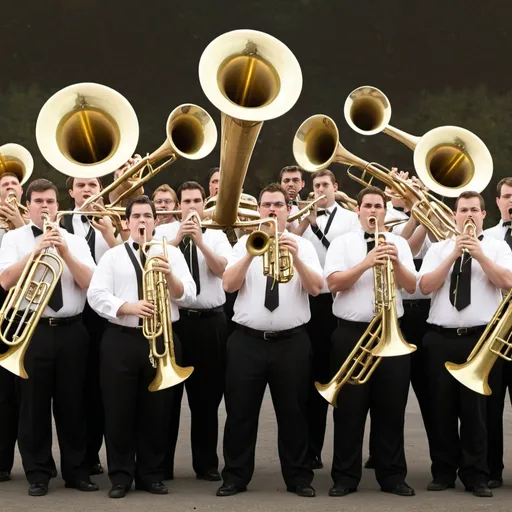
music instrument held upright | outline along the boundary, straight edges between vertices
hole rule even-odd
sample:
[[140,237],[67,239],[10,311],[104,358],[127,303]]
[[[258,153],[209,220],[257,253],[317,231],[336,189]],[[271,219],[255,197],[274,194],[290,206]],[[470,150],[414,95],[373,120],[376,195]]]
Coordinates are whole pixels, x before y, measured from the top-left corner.
[[237,221],[238,203],[234,198],[240,197],[249,162],[263,122],[281,116],[291,109],[299,97],[302,87],[302,75],[299,63],[291,51],[280,41],[265,33],[253,30],[235,30],[223,34],[212,41],[206,48],[201,56],[199,64],[199,77],[202,89],[208,98],[221,112],[221,134],[220,181],[212,223],[220,227],[231,227]]
[[[28,378],[24,365],[24,357],[40,318],[48,304],[55,287],[63,272],[63,261],[54,247],[45,248],[38,256],[31,255],[15,287],[11,288],[0,311],[0,341],[4,343],[10,347],[6,353],[0,356],[0,365],[12,373],[24,379]],[[51,221],[49,213],[44,210],[41,215],[43,222],[43,232],[47,232],[55,226]]]
[[442,126],[430,130],[421,137],[413,136],[390,125],[391,106],[387,97],[381,90],[371,86],[363,86],[355,89],[347,97],[344,107],[344,116],[350,127],[358,133],[369,136],[382,132],[387,134],[409,147],[413,152],[414,165],[417,175],[428,189],[445,197],[456,197],[465,191],[483,191],[492,177],[493,167],[493,160],[488,148],[478,136],[466,129],[456,126]]
[[[176,385],[187,379],[193,373],[194,367],[180,367],[176,361],[172,330],[172,324],[170,304],[170,296],[165,275],[160,271],[154,269],[155,262],[159,259],[159,255],[148,256],[143,271],[143,298],[155,305],[153,316],[143,318],[143,334],[149,342],[149,357],[151,364],[156,367],[156,374],[148,389],[153,392],[165,389]],[[144,242],[139,249],[145,253],[156,244],[162,248],[162,256],[167,259],[167,241],[164,236],[161,241]],[[163,345],[162,352],[158,347],[160,337]]]
[[[375,313],[371,322],[333,378],[326,384],[315,382],[316,389],[332,406],[336,407],[338,394],[343,386],[347,383],[354,385],[361,385],[367,382],[384,357],[404,355],[415,351],[417,347],[405,341],[399,329],[396,311],[395,296],[395,285],[392,264],[388,256],[388,260],[384,266],[376,265],[373,271],[374,279]],[[375,248],[379,243],[379,233],[376,217],[369,217],[369,223],[375,227]]]

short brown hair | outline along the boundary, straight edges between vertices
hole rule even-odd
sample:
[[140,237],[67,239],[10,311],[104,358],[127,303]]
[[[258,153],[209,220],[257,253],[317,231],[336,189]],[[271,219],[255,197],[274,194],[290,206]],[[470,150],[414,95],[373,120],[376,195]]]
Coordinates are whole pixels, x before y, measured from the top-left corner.
[[177,191],[178,201],[181,202],[182,196],[182,192],[185,190],[200,190],[203,201],[206,199],[205,189],[198,183],[194,181],[187,181],[180,185],[180,186]]
[[485,209],[485,203],[484,199],[481,194],[475,191],[466,191],[464,192],[463,192],[457,197],[454,210],[457,211],[459,199],[465,199],[478,198],[480,203],[480,207],[483,212]]
[[157,193],[162,192],[169,192],[171,195],[174,202],[177,203],[178,201],[177,195],[173,188],[171,187],[167,184],[163,184],[161,185],[155,189],[152,195],[152,200],[154,201],[157,194]]
[[258,200],[258,205],[260,205],[261,201],[261,199],[264,193],[269,192],[273,193],[278,192],[283,194],[285,203],[288,204],[289,200],[288,194],[287,193],[285,189],[278,183],[271,183],[261,190]]
[[220,171],[220,168],[218,167],[213,167],[209,169],[208,178],[208,183],[209,183],[212,177],[215,173]]
[[133,206],[138,204],[142,204],[142,205],[146,204],[150,206],[153,214],[153,218],[156,219],[156,208],[153,202],[147,195],[140,195],[130,200],[127,206],[125,211],[126,219],[130,219],[132,212]]
[[20,178],[16,173],[7,171],[7,172],[0,174],[0,181],[5,177],[13,177],[17,179],[19,183],[21,183],[21,179]]
[[303,176],[304,171],[298,166],[296,165],[290,165],[282,168],[279,175],[279,182],[281,182],[284,174],[286,173],[290,173],[299,172],[301,177],[301,180],[304,180],[304,174]]
[[379,195],[383,200],[385,206],[387,202],[387,198],[386,195],[383,190],[378,187],[374,186],[368,186],[360,191],[357,196],[357,203],[359,207],[362,205],[363,198],[367,195]]
[[499,198],[501,197],[501,193],[503,185],[507,186],[512,187],[512,177],[505,177],[498,182],[496,190],[496,197]]
[[96,179],[98,182],[100,189],[103,189],[103,186],[100,178],[98,177],[90,178],[84,177],[80,178],[74,177],[68,177],[66,180],[66,186],[68,190],[73,189],[75,179]]
[[44,178],[34,180],[30,183],[27,189],[26,196],[27,201],[31,203],[31,197],[33,192],[44,192],[48,190],[53,190],[58,201],[58,190],[56,186],[50,181]]
[[315,178],[322,177],[328,177],[330,178],[333,185],[336,184],[336,178],[333,172],[328,169],[325,169],[314,172],[311,176],[312,182]]

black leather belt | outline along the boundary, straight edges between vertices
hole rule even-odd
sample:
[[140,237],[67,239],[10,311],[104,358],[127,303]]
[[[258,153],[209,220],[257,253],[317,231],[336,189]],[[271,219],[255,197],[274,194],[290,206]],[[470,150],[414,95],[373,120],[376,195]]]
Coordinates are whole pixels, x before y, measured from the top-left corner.
[[277,331],[265,331],[253,329],[252,328],[240,325],[237,325],[236,328],[253,337],[267,341],[278,341],[284,339],[290,338],[291,336],[304,330],[304,325],[285,330]]
[[109,321],[109,326],[116,329],[121,330],[121,331],[133,334],[141,333],[142,335],[142,326],[138,327],[134,327],[124,326],[110,322]]
[[223,305],[215,308],[207,309],[196,309],[180,308],[179,311],[180,315],[202,317],[208,317],[223,313],[224,311]]
[[486,325],[470,327],[452,328],[448,328],[442,327],[435,325],[431,325],[432,330],[444,334],[455,336],[465,336],[478,333],[479,334],[483,333],[486,327]]
[[58,318],[59,317],[41,317],[39,321],[41,324],[48,325],[52,327],[66,325],[80,321],[82,318],[82,313],[74,316]]
[[403,301],[403,305],[404,309],[412,309],[421,307],[423,305],[427,306],[426,305],[430,303],[431,298],[427,298],[423,299],[404,299]]

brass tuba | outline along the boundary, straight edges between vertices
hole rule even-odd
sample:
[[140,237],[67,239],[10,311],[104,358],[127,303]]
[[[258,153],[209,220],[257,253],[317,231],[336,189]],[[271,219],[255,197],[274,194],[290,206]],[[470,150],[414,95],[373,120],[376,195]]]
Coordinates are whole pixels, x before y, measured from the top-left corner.
[[[0,340],[10,347],[6,353],[0,356],[0,365],[12,373],[24,379],[28,378],[24,365],[24,357],[40,318],[46,308],[57,283],[63,273],[63,261],[54,248],[46,248],[37,256],[31,255],[15,287],[11,288],[0,311]],[[46,232],[54,226],[50,219],[49,213],[45,211],[41,215],[43,222],[43,231]]]
[[[416,346],[408,343],[403,339],[398,324],[396,313],[394,281],[392,265],[389,258],[385,266],[375,265],[374,273],[375,315],[365,331],[334,377],[326,385],[315,381],[315,386],[319,393],[324,398],[333,406],[337,407],[337,397],[342,387],[347,383],[354,385],[361,385],[367,382],[380,363],[383,357],[404,355],[416,351]],[[369,222],[375,225],[375,245],[377,248],[379,241],[379,235],[376,217],[370,217]]]
[[[155,310],[152,316],[143,318],[143,333],[149,343],[149,357],[151,364],[156,367],[156,374],[154,379],[147,388],[152,392],[162,390],[176,385],[187,379],[193,373],[194,367],[180,367],[176,362],[172,330],[172,322],[170,308],[170,297],[165,276],[162,272],[154,270],[154,263],[160,256],[156,255],[147,258],[144,268],[143,277],[143,298],[154,304]],[[148,242],[143,245],[141,250],[145,252],[153,245],[162,246],[162,256],[167,259],[167,241],[165,237],[159,242]],[[158,338],[162,338],[163,350],[158,352]]]
[[199,64],[199,77],[201,86],[206,96],[221,112],[221,130],[220,181],[212,223],[223,228],[232,226],[237,220],[238,204],[250,159],[264,121],[276,118],[284,114],[293,107],[299,97],[302,87],[302,76],[299,63],[289,48],[280,41],[265,33],[253,30],[235,30],[223,34],[212,41],[202,53]]
[[488,184],[492,176],[493,168],[493,160],[488,148],[478,136],[463,128],[455,126],[443,126],[432,129],[421,137],[416,137],[390,126],[391,106],[387,97],[381,90],[371,86],[362,86],[352,91],[345,100],[344,111],[345,119],[351,128],[358,133],[368,136],[383,132],[401,142],[414,151],[414,164],[418,177],[428,189],[446,197],[455,197],[468,190],[481,192]]
[[511,338],[512,334],[512,289],[502,300],[496,311],[465,363],[461,364],[446,362],[445,366],[451,375],[467,388],[484,395],[490,395],[492,391],[488,383],[489,375],[496,361],[501,358],[508,362],[512,360],[510,353],[512,346]]

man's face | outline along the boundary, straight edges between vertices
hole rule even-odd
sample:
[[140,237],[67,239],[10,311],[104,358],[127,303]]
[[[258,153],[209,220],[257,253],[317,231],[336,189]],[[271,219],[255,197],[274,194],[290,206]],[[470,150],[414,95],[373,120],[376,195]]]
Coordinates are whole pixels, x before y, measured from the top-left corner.
[[154,201],[157,210],[161,210],[172,211],[176,209],[176,204],[171,193],[167,191],[160,191],[155,194]]
[[155,224],[155,221],[151,207],[149,204],[134,204],[129,218],[127,221],[127,226],[130,232],[132,239],[140,244],[151,240]]
[[302,180],[301,173],[297,171],[292,172],[284,172],[281,179],[281,185],[287,192],[290,200],[296,200],[297,196],[302,189],[305,185],[305,182]]
[[273,217],[277,218],[279,232],[282,233],[285,228],[290,208],[286,202],[282,192],[265,192],[262,196],[258,208],[261,218]]
[[497,205],[499,209],[501,214],[501,218],[504,220],[510,220],[512,217],[512,187],[507,185],[502,185],[501,189],[501,193],[500,197],[496,199]]
[[16,197],[17,201],[20,202],[22,194],[22,188],[19,181],[17,177],[11,176],[5,176],[0,179],[0,199],[2,202],[6,200],[10,190],[14,190]]
[[75,178],[73,182],[73,187],[69,191],[70,196],[74,199],[76,207],[80,208],[86,200],[87,200],[100,192],[100,186],[98,180],[95,178]]
[[362,199],[361,206],[357,207],[356,210],[361,225],[364,230],[371,233],[375,231],[375,225],[370,225],[368,218],[375,216],[377,219],[377,224],[381,233],[383,231],[386,212],[385,204],[383,198],[377,194],[366,194]]
[[338,189],[338,185],[335,183],[333,184],[329,176],[323,176],[317,177],[313,180],[313,189],[315,197],[316,198],[322,195],[326,195],[326,198],[316,203],[319,208],[325,208],[331,205],[335,202],[335,193]]
[[204,206],[204,201],[202,197],[201,191],[196,189],[190,190],[183,190],[181,193],[181,201],[180,205],[182,220],[185,220],[188,215],[191,211],[196,211],[199,215],[201,219],[203,218]]
[[476,227],[476,233],[477,235],[482,231],[484,219],[486,215],[486,211],[481,209],[479,197],[474,197],[472,198],[465,198],[459,199],[456,212],[455,213],[455,221],[460,232],[464,230],[464,225],[467,219],[471,219],[474,223]]
[[41,229],[42,225],[41,215],[43,211],[47,211],[50,215],[51,221],[54,222],[59,207],[56,195],[54,190],[50,189],[42,192],[32,192],[30,202],[27,201],[27,207],[31,221]]
[[210,179],[209,184],[209,191],[210,197],[217,195],[220,181],[220,172],[218,171],[214,173],[213,173]]

